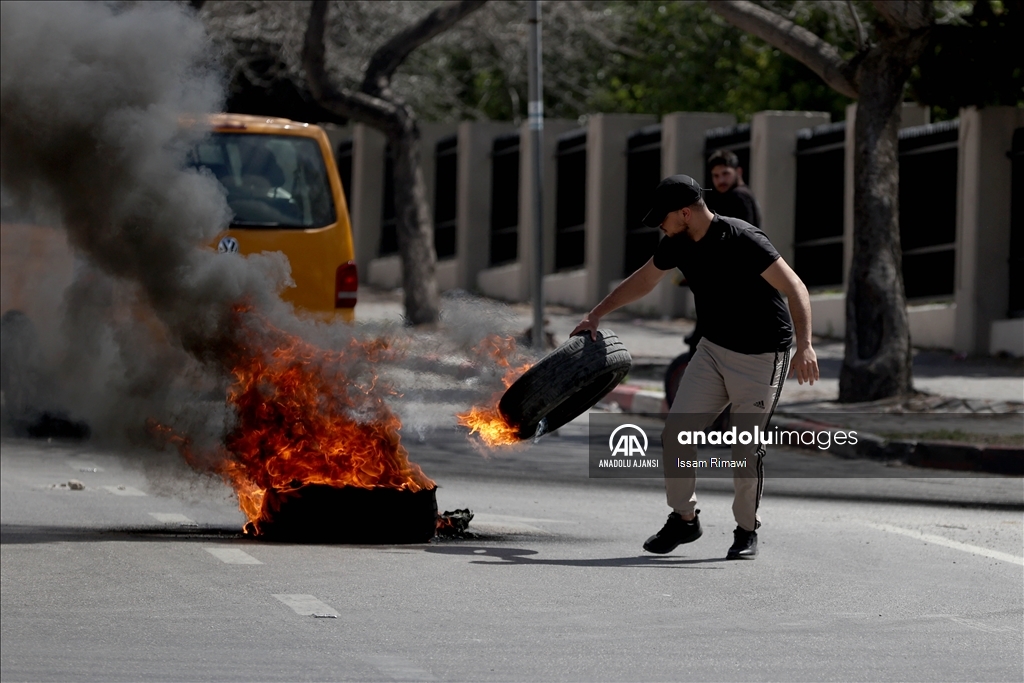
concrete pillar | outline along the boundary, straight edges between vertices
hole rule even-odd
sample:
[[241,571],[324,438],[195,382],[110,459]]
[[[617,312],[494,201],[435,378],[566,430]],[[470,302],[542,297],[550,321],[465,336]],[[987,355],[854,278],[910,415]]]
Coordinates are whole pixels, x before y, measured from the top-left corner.
[[705,160],[704,156],[705,136],[708,129],[735,125],[737,119],[733,114],[694,112],[673,112],[662,118],[662,177],[678,174],[685,174],[703,182]]
[[960,110],[958,170],[957,233],[955,293],[956,313],[954,349],[967,353],[988,353],[992,323],[1006,317],[1008,305],[1009,270],[1007,258],[1010,242],[1011,162],[1007,155],[1011,147],[1014,129],[1024,126],[1024,110],[1008,106],[979,109],[973,107]]
[[761,208],[763,230],[784,259],[790,264],[794,263],[794,236],[796,181],[796,134],[798,130],[831,122],[829,114],[822,112],[784,111],[765,111],[754,114],[751,124],[751,189]]
[[592,308],[607,294],[609,282],[621,279],[622,264],[625,245],[626,161],[626,141],[630,132],[658,121],[653,115],[597,114],[589,118],[587,129],[587,167],[585,231],[586,271],[585,305]]
[[[518,242],[518,273],[509,272],[510,276],[518,275],[519,284],[517,300],[526,301],[531,299],[534,245],[533,197],[536,191],[534,186],[533,159],[528,124],[524,122],[520,128],[520,196]],[[575,120],[545,119],[543,134],[543,190],[542,194],[543,208],[544,264],[546,273],[552,273],[554,268],[556,160],[555,155],[558,136],[579,126]]]
[[[856,104],[847,105],[845,116],[846,130],[844,152],[844,220],[843,261],[843,288],[846,289],[852,263],[854,220],[854,139]],[[902,106],[900,128],[906,128],[930,123],[930,109],[922,105],[904,102]]]
[[[673,112],[662,118],[662,177],[678,174],[685,174],[703,182],[705,160],[704,156],[705,136],[708,129],[735,125],[736,119],[733,114],[694,112]],[[664,277],[653,294],[657,294],[661,316],[668,317],[682,316],[692,318],[696,315],[692,293],[689,288],[678,286],[683,276],[676,270]]]
[[512,124],[495,122],[464,122],[458,126],[457,257],[456,286],[468,290],[476,288],[478,272],[487,268],[490,250],[490,220],[492,189],[491,153],[494,137],[517,130]]
[[356,259],[361,279],[367,281],[370,262],[378,257],[380,238],[381,214],[383,195],[384,154],[386,139],[383,134],[361,123],[353,125],[352,179],[350,217],[352,224]]

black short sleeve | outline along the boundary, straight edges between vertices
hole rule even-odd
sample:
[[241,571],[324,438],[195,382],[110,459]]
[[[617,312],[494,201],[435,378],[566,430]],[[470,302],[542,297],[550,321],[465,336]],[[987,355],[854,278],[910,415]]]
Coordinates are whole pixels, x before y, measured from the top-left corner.
[[780,255],[763,232],[757,229],[738,232],[736,236],[736,244],[738,260],[742,267],[749,272],[760,275],[778,259]]
[[678,241],[682,236],[677,236],[673,237],[665,237],[660,241],[656,250],[653,256],[653,264],[659,269],[665,271],[678,267],[679,263],[679,249],[681,246]]

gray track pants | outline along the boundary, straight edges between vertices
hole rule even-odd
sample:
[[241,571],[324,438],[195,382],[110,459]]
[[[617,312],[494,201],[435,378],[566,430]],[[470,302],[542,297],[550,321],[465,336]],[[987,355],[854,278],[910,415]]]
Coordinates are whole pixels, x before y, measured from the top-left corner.
[[[671,408],[673,433],[666,429],[663,439],[675,438],[675,429],[684,429],[696,432],[706,429],[728,404],[732,404],[730,416],[731,424],[741,429],[753,430],[755,424],[762,432],[766,427],[780,395],[789,366],[789,351],[750,355],[734,352],[702,338],[686,369]],[[732,446],[732,460],[747,460],[746,468],[734,469],[734,496],[733,511],[738,525],[749,532],[761,526],[758,509],[763,487],[763,458],[766,446],[755,443],[744,445],[738,443]],[[693,513],[697,502],[695,491],[696,479],[692,476],[682,477],[666,477],[667,504],[681,514]],[[697,446],[680,446],[683,459],[696,459]]]

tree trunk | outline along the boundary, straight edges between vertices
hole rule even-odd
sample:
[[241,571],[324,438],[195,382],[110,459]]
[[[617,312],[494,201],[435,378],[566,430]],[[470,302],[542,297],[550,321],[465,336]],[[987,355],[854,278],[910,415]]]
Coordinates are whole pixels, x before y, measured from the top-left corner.
[[406,115],[400,130],[390,132],[389,140],[394,156],[394,175],[396,226],[402,267],[406,323],[417,325],[436,322],[439,317],[439,294],[435,275],[436,263],[433,227],[426,195],[426,189],[420,164],[419,131],[414,119]]
[[912,391],[912,352],[902,273],[899,221],[899,188],[898,135],[904,86],[926,40],[926,33],[913,33],[898,39],[891,37],[870,50],[859,67],[860,90],[855,122],[854,195],[854,244],[846,303],[846,342],[844,362],[841,370],[839,400],[843,402],[862,402],[906,394]]

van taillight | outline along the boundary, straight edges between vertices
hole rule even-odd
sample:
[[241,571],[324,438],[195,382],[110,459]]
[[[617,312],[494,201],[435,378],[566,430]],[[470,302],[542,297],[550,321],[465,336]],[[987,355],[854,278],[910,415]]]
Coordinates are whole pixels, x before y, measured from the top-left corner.
[[358,283],[358,272],[356,263],[350,260],[349,262],[339,265],[336,272],[335,303],[335,308],[350,308],[355,307],[357,301]]

